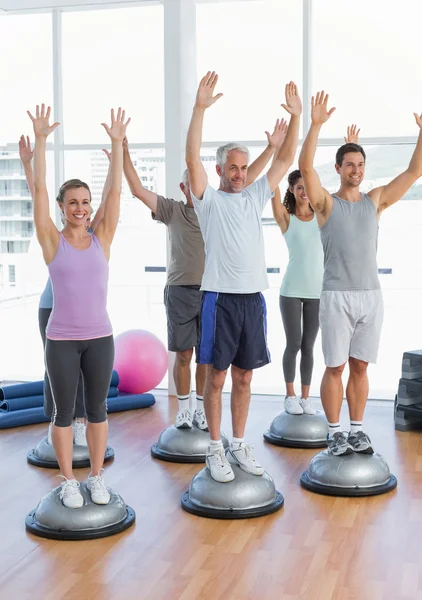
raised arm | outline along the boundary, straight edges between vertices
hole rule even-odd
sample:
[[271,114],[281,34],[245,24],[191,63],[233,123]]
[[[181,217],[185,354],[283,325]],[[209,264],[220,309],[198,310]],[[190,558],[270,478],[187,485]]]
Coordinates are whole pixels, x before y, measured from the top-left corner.
[[297,87],[292,81],[285,87],[286,103],[281,105],[291,116],[288,130],[284,142],[278,150],[276,154],[272,165],[267,173],[270,190],[274,191],[293,163],[297,147],[300,121],[300,117],[302,110],[302,104],[298,92]]
[[267,147],[265,149],[249,167],[247,172],[246,187],[255,181],[271,159],[272,159],[283,142],[286,136],[288,127],[286,121],[283,119],[277,119],[273,133],[271,135],[267,130],[265,133],[267,137],[268,143]]
[[281,193],[278,185],[272,198],[272,205],[273,215],[283,234],[287,231],[289,224],[290,217],[288,212],[282,201]]
[[59,234],[58,230],[50,216],[49,207],[49,201],[46,180],[46,142],[48,135],[60,124],[56,122],[50,126],[49,121],[51,108],[41,104],[36,106],[35,118],[28,110],[27,112],[33,124],[35,137],[34,156],[34,192],[33,196],[34,210],[34,223],[38,240],[42,248],[44,259],[47,264],[52,261],[56,253],[59,241]]
[[357,129],[357,125],[353,124],[352,125],[347,127],[347,134],[344,138],[345,144],[350,143],[358,144],[359,142],[359,137],[360,129]]
[[90,226],[94,233],[98,225],[101,221],[104,215],[105,205],[105,201],[110,190],[111,182],[111,152],[105,149],[102,150],[106,155],[109,161],[108,171],[104,185],[100,204],[92,220]]
[[24,135],[22,135],[19,140],[19,155],[22,162],[27,183],[31,196],[33,199],[35,194],[34,179],[33,171],[31,162],[33,157],[34,152],[31,149],[30,141],[27,135],[26,140]]
[[416,146],[411,159],[408,169],[393,179],[389,184],[373,189],[369,194],[371,198],[377,207],[379,213],[395,203],[403,197],[409,189],[422,175],[422,115],[414,114],[416,123],[419,128],[419,134]]
[[110,246],[112,242],[118,223],[120,211],[120,200],[122,184],[123,164],[123,140],[126,134],[126,129],[130,121],[130,117],[125,123],[125,111],[119,108],[116,117],[113,108],[111,111],[111,127],[104,123],[102,124],[110,138],[112,143],[112,147],[110,165],[110,188],[104,203],[104,211],[103,218],[97,226],[95,233],[102,245],[107,258],[109,257]]
[[135,168],[131,160],[129,151],[127,138],[125,138],[123,142],[123,162],[124,174],[132,195],[141,200],[151,211],[155,213],[157,209],[157,194],[143,187]]
[[200,159],[200,151],[202,139],[203,123],[205,110],[214,104],[223,94],[220,93],[215,96],[213,95],[218,79],[218,75],[214,72],[208,72],[201,80],[198,89],[192,116],[187,135],[186,148],[186,162],[188,171],[190,186],[193,193],[198,199],[202,199],[205,190],[208,183],[208,178],[206,172]]
[[312,207],[316,213],[322,214],[327,211],[331,196],[326,189],[322,187],[319,177],[314,167],[314,161],[318,140],[319,133],[322,126],[330,117],[335,110],[334,106],[328,112],[327,103],[330,96],[323,91],[317,93],[316,98],[312,97],[311,118],[311,126],[303,144],[299,158],[299,169],[302,175],[304,181],[306,192]]

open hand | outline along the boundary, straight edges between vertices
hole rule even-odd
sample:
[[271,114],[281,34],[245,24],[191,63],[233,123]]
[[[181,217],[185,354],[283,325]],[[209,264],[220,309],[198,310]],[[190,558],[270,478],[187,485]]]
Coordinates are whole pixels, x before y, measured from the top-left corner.
[[347,134],[344,138],[345,143],[351,143],[358,144],[359,140],[359,137],[360,129],[357,129],[357,125],[353,124],[352,125],[347,127]]
[[421,130],[422,128],[422,112],[421,115],[416,114],[418,113],[413,113],[415,117],[416,123]]
[[298,93],[297,85],[294,82],[290,81],[285,88],[286,104],[280,104],[287,112],[293,116],[299,116],[302,112],[302,105],[300,97]]
[[311,118],[312,124],[321,125],[327,121],[335,110],[334,106],[328,112],[327,106],[329,95],[322,91],[317,93],[315,98],[312,96],[311,107]]
[[271,134],[267,131],[265,131],[266,137],[267,135],[268,145],[274,149],[279,148],[282,144],[284,140],[287,133],[288,127],[287,122],[283,119],[277,119],[274,129],[273,133]]
[[111,109],[111,124],[110,128],[106,123],[100,123],[105,129],[112,141],[118,141],[122,142],[126,135],[126,129],[132,119],[130,117],[125,123],[125,111],[119,107],[117,112],[117,116],[115,116],[114,109]]
[[51,125],[49,124],[49,120],[51,111],[51,107],[49,105],[45,111],[45,105],[41,104],[41,110],[39,105],[36,106],[36,113],[35,118],[28,110],[27,113],[31,120],[32,121],[35,135],[35,137],[43,137],[47,138],[59,125],[58,121]]
[[195,103],[195,107],[203,109],[207,109],[223,96],[222,92],[215,96],[213,95],[218,79],[218,75],[214,72],[208,72],[201,80],[198,89]]
[[26,140],[24,135],[22,135],[19,140],[19,155],[22,162],[23,163],[30,163],[33,157],[34,152],[31,148],[30,141],[29,137],[27,135]]

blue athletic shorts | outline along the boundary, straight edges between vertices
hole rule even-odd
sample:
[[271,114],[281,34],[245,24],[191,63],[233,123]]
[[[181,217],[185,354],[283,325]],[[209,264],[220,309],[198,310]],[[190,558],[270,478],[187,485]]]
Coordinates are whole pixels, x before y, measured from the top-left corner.
[[272,360],[267,345],[266,303],[262,293],[244,294],[235,294],[211,292],[204,292],[202,301],[200,342],[197,361],[202,364],[212,364],[216,370],[226,370],[231,364],[241,369],[250,370],[264,366]]

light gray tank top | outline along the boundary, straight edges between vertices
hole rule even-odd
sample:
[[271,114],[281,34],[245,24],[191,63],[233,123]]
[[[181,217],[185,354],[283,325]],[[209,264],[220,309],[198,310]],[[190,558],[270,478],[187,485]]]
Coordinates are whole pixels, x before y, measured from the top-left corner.
[[324,263],[323,290],[343,291],[350,290],[371,290],[380,288],[376,258],[378,234],[378,223],[375,205],[367,194],[361,193],[361,202],[349,202],[333,194],[333,208],[327,221],[320,229],[324,255]]

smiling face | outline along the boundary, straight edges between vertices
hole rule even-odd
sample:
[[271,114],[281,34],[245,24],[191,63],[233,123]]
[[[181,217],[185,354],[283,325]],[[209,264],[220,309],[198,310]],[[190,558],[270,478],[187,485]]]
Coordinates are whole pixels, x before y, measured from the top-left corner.
[[90,194],[89,190],[84,187],[77,187],[68,189],[64,193],[63,202],[59,202],[62,212],[64,213],[65,221],[71,225],[85,228],[86,229],[90,220],[91,214],[91,207]]
[[220,189],[228,193],[240,193],[245,186],[248,166],[248,157],[246,153],[238,150],[232,150],[228,153],[226,162],[223,166],[217,165],[216,170],[220,178]]
[[358,187],[364,178],[365,170],[365,159],[362,153],[358,152],[348,152],[344,154],[341,165],[337,164],[335,166],[337,172],[340,176],[341,180],[341,185],[345,187],[355,188]]
[[309,200],[306,193],[303,180],[300,177],[294,185],[289,187],[290,191],[295,197],[296,205],[299,207],[305,206],[309,204]]

